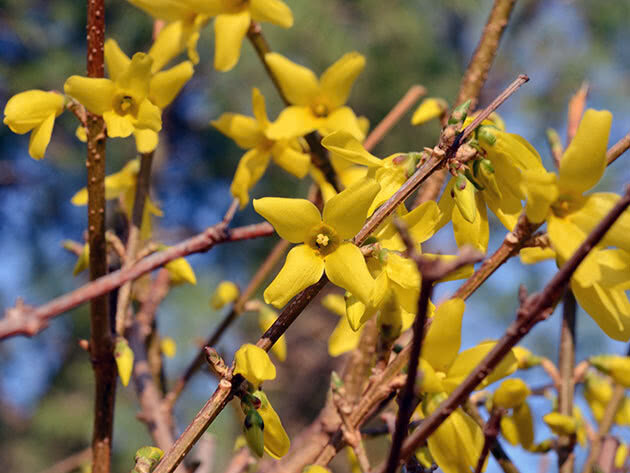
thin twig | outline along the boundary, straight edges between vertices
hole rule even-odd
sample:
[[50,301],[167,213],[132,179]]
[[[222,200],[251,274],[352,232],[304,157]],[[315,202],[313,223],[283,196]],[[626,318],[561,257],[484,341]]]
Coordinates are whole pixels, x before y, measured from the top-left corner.
[[500,422],[503,415],[503,409],[493,409],[490,417],[483,428],[484,436],[484,444],[475,469],[475,473],[481,473],[485,464],[491,449],[492,445],[494,445],[500,432]]
[[178,258],[187,256],[194,253],[205,252],[209,250],[217,244],[237,241],[268,236],[274,233],[273,227],[268,222],[240,227],[229,230],[225,229],[223,223],[210,227],[203,232],[165,250],[153,254],[139,261],[129,269],[123,269],[110,273],[75,290],[65,294],[39,307],[29,307],[19,300],[15,307],[6,310],[4,319],[0,319],[0,340],[17,335],[33,336],[47,326],[48,320],[90,300],[107,293],[128,281],[135,279]]
[[606,155],[607,161],[607,165],[611,164],[620,156],[626,151],[630,148],[630,132],[623,137],[609,149]]
[[90,461],[91,457],[91,447],[89,447],[68,457],[58,462],[40,473],[69,473],[79,468]]
[[426,94],[426,88],[420,85],[413,85],[400,100],[366,138],[363,144],[364,148],[369,151],[374,148],[400,119],[419,98]]
[[[630,186],[625,193],[613,208],[587,237],[571,257],[546,286],[542,292],[528,297],[525,303],[519,308],[516,321],[507,329],[505,334],[483,360],[451,394],[406,440],[401,451],[401,457],[403,461],[410,457],[415,451],[437,428],[469,395],[482,379],[490,373],[516,344],[529,332],[534,325],[545,319],[550,315],[555,304],[561,296],[572,275],[583,260],[630,204]],[[377,471],[383,473],[385,465]]]

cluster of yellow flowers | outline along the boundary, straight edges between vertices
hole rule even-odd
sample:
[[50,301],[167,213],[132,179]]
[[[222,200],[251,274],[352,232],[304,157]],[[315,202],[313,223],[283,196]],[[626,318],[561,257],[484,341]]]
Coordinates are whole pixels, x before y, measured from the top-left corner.
[[[391,342],[410,327],[416,315],[421,278],[389,216],[361,247],[353,239],[370,216],[393,195],[427,156],[422,153],[396,153],[381,160],[362,146],[369,125],[346,104],[354,82],[365,66],[365,57],[354,51],[341,57],[320,76],[276,53],[266,53],[264,60],[289,105],[271,122],[262,95],[255,87],[252,92],[253,117],[225,112],[211,124],[246,151],[237,166],[230,191],[244,208],[251,192],[271,161],[301,179],[310,173],[319,186],[324,200],[322,211],[305,199],[266,197],[252,200],[255,211],[272,224],[279,236],[294,244],[280,272],[263,293],[265,302],[279,309],[324,275],[346,295],[328,295],[322,303],[342,318],[329,340],[329,352],[334,357],[357,347],[364,323],[376,316],[383,337]],[[524,138],[506,131],[502,120],[495,116],[483,122],[447,166],[452,176],[438,202],[428,201],[410,210],[401,202],[394,215],[405,223],[419,253],[424,242],[451,221],[456,242],[486,252],[489,239],[488,208],[510,232],[524,212],[531,223],[546,223],[551,247],[522,249],[521,258],[527,264],[554,257],[561,267],[620,196],[609,193],[583,194],[598,183],[606,169],[606,151],[612,118],[608,111],[586,110],[576,135],[560,160],[558,174],[545,171],[538,152]],[[151,15],[167,21],[148,53],[136,52],[130,59],[111,38],[104,46],[109,80],[72,76],[64,84],[65,98],[61,93],[32,90],[14,96],[6,105],[4,122],[16,133],[32,132],[28,151],[34,159],[43,158],[56,119],[73,99],[90,112],[103,117],[109,138],[134,136],[139,153],[153,152],[158,143],[162,110],[171,103],[189,79],[199,58],[196,48],[201,29],[214,17],[216,69],[230,71],[239,59],[242,41],[254,20],[270,22],[286,28],[294,23],[291,11],[281,0],[128,0]],[[574,273],[570,285],[578,301],[610,338],[630,340],[630,302],[625,292],[630,288],[630,213],[626,212]],[[429,310],[432,323],[425,337],[420,365],[423,380],[416,390],[423,398],[415,413],[418,419],[430,415],[496,344],[488,340],[460,353],[462,319],[466,305],[462,299],[451,299]],[[260,384],[275,377],[275,368],[264,349],[246,344],[236,352],[234,373],[247,381],[246,393],[241,394],[245,436],[254,453],[281,457],[289,450],[289,439]],[[417,459],[429,467],[434,461],[446,473],[466,472],[477,463],[485,439],[480,426],[460,407],[428,439],[427,447],[419,450]],[[507,380],[496,391],[490,404],[509,411],[500,424],[507,440],[532,451],[546,448],[535,443],[527,387],[521,380]],[[108,199],[119,199],[130,216],[140,163],[135,159],[104,181]],[[337,192],[312,163],[304,135],[318,131],[344,189]],[[532,355],[515,348],[478,388],[536,364]],[[567,417],[552,411],[544,420],[557,435],[582,433],[579,412]],[[586,396],[597,418],[610,396],[610,386],[589,377]],[[412,118],[414,125],[445,115],[448,106],[434,97],[422,103]],[[593,364],[619,382],[630,384],[626,363],[593,359]],[[217,309],[239,297],[238,287],[226,283],[219,288],[211,304]],[[148,199],[142,227],[143,237],[150,238],[150,215],[161,215],[160,209]],[[270,307],[260,306],[260,326],[265,331],[277,317]],[[170,269],[183,280],[196,281],[191,268],[180,263]],[[471,121],[464,103],[452,124],[460,131]],[[471,265],[448,276],[452,279],[468,277],[474,271]],[[189,59],[167,69],[162,69],[186,49]],[[75,205],[86,205],[87,193],[82,189],[72,198]],[[283,338],[275,351],[281,361],[287,356]],[[625,406],[619,422],[629,423]],[[449,259],[453,256],[423,254],[428,257]]]

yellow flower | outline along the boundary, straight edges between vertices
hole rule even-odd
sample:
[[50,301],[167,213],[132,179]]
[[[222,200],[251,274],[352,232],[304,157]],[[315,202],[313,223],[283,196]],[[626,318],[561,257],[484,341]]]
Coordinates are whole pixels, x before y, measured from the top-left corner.
[[247,381],[253,385],[255,389],[258,389],[261,383],[267,380],[275,379],[276,375],[276,370],[266,351],[256,345],[250,344],[245,344],[235,353],[235,365],[234,374],[241,374]]
[[123,386],[127,386],[129,382],[133,370],[134,358],[134,351],[130,348],[126,339],[119,337],[116,341],[114,351],[114,358],[117,365],[118,372]]
[[[217,70],[228,71],[236,65],[240,56],[242,42],[252,21],[270,22],[285,28],[292,27],[293,17],[290,9],[285,3],[279,0],[182,0],[175,2],[168,0],[128,0],[133,4],[157,18],[161,18],[171,22],[156,40],[156,42],[171,43],[171,58],[187,47],[189,55],[194,62],[199,62],[196,47],[200,29],[204,26],[210,17],[216,17],[214,25],[215,35],[215,56],[214,65]],[[162,34],[166,37],[161,39]]]
[[[537,170],[525,172],[521,187],[527,198],[526,212],[529,219],[535,222],[547,221],[548,234],[559,265],[564,264],[593,229],[617,202],[620,196],[610,193],[583,194],[599,182],[606,168],[606,152],[612,117],[610,112],[589,109],[585,113],[574,138],[561,159],[558,174]],[[571,287],[579,303],[607,335],[617,340],[630,340],[630,303],[624,291],[628,289],[627,272],[630,265],[630,241],[627,237],[630,231],[630,212],[624,212],[603,238],[600,246],[590,253],[580,265],[571,280]],[[548,251],[543,254],[525,253],[529,259],[537,259],[552,254]],[[611,246],[619,249],[600,249]]]
[[[189,283],[196,286],[196,276],[193,269],[185,258],[182,257],[172,260],[163,267],[168,271],[171,285],[173,286],[185,283]],[[160,252],[168,248],[169,247],[165,245],[160,245]]]
[[[121,171],[110,175],[105,178],[105,196],[107,200],[120,199],[121,205],[128,218],[131,219],[133,208],[137,178],[140,167],[140,163],[138,159],[133,159],[126,164]],[[148,239],[151,235],[151,215],[159,216],[163,215],[162,211],[147,197],[145,205],[141,227],[141,239]],[[82,188],[71,199],[72,205],[81,206],[87,205],[88,197],[87,188]]]
[[249,150],[243,156],[240,161],[231,186],[231,194],[239,200],[242,209],[249,201],[249,192],[263,175],[271,159],[288,172],[301,179],[307,174],[310,164],[310,155],[303,152],[297,140],[293,139],[269,140],[264,133],[270,126],[266,111],[264,98],[258,89],[254,88],[252,92],[253,109],[254,117],[249,117],[239,114],[225,113],[212,123],[218,130],[235,141],[241,148]]
[[630,387],[630,357],[625,356],[607,355],[602,355],[598,356],[590,357],[589,361],[594,367],[607,374],[617,383],[626,388]]
[[339,356],[358,347],[362,330],[362,327],[355,331],[350,325],[346,313],[346,302],[343,296],[335,294],[328,294],[322,300],[322,305],[327,309],[340,317],[339,321],[329,338],[328,345],[328,352],[333,357]]
[[[258,320],[260,329],[265,332],[271,327],[278,317],[278,314],[272,309],[263,304],[259,310],[259,318]],[[274,344],[271,349],[272,353],[282,362],[286,360],[287,352],[286,338],[283,334]]]
[[254,207],[257,212],[270,222],[281,237],[293,243],[303,243],[290,251],[280,272],[264,292],[265,302],[281,308],[296,294],[317,282],[325,271],[331,282],[351,292],[364,302],[369,300],[374,283],[371,277],[360,249],[349,241],[363,226],[370,206],[380,187],[374,180],[366,179],[350,187],[332,198],[325,204],[322,215],[314,204],[305,199],[271,198],[254,199]]
[[64,97],[57,93],[38,90],[29,90],[15,95],[9,99],[4,109],[4,122],[14,133],[24,134],[30,131],[29,152],[30,156],[35,159],[43,158],[47,147],[50,141],[55,118],[64,111]]
[[210,304],[212,308],[216,310],[220,309],[226,305],[235,301],[239,297],[240,291],[238,287],[234,282],[230,281],[221,281],[215,290],[211,297]]
[[266,53],[265,60],[278,82],[285,96],[291,105],[283,110],[277,120],[266,131],[267,137],[271,139],[291,138],[301,136],[315,130],[324,135],[337,130],[346,130],[361,141],[365,135],[357,118],[352,109],[344,105],[348,98],[354,81],[365,65],[365,58],[356,51],[346,54],[326,70],[318,80],[312,71],[291,61],[277,53]]
[[530,169],[542,169],[540,156],[530,144],[520,136],[502,131],[489,125],[483,125],[484,133],[480,135],[479,143],[486,156],[475,160],[471,166],[472,170],[470,177],[474,183],[463,174],[449,181],[438,203],[442,216],[438,229],[452,220],[455,238],[458,246],[469,244],[482,252],[486,251],[489,238],[489,229],[487,213],[487,206],[506,228],[512,231],[522,210],[523,193],[519,185],[523,179],[521,174]]
[[[450,299],[440,305],[436,311],[431,325],[424,340],[421,358],[435,375],[435,382],[431,388],[424,381],[420,389],[426,392],[442,392],[449,393],[454,390],[495,346],[496,342],[483,342],[460,353],[462,319],[465,307],[464,301],[460,299]],[[484,387],[514,372],[517,368],[518,361],[511,351],[492,372],[478,385],[477,389]]]
[[507,441],[513,445],[519,445],[528,450],[532,447],[534,440],[534,430],[533,419],[530,408],[527,402],[523,403],[513,408],[511,413],[502,417],[500,422],[501,432]]
[[134,134],[138,151],[142,153],[153,151],[158,144],[158,134],[162,126],[161,117],[161,109],[167,106],[176,96],[185,83],[189,80],[193,72],[192,64],[187,61],[165,71],[154,73],[152,56],[144,53],[137,53],[130,59],[120,49],[115,41],[109,39],[105,45],[105,59],[111,79],[99,78],[89,78],[75,75],[67,79],[64,88],[65,92],[76,99],[94,114],[102,115],[107,127],[108,137],[127,137]]
[[525,382],[517,378],[512,378],[510,379],[504,380],[494,393],[492,399],[494,405],[507,409],[514,408],[523,403],[527,397],[532,393]]
[[286,454],[290,447],[290,440],[284,428],[278,415],[273,408],[266,395],[263,391],[257,391],[252,394],[261,401],[261,406],[257,411],[263,419],[264,425],[264,450],[272,457],[276,459],[280,458]]
[[448,110],[448,106],[443,99],[435,98],[426,98],[418,107],[415,111],[410,122],[414,125],[418,125],[423,124],[435,118],[438,118]]

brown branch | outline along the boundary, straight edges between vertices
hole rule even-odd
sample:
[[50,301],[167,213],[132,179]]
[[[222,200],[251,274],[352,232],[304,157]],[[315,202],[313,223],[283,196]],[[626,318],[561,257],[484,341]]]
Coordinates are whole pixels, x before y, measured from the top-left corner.
[[503,413],[503,409],[493,409],[490,417],[483,428],[484,436],[484,444],[482,448],[482,451],[475,469],[475,473],[482,473],[484,465],[493,445],[497,444],[497,438],[500,432],[500,423]]
[[485,26],[479,42],[462,80],[456,102],[456,106],[470,99],[471,101],[471,110],[475,109],[478,98],[485,82],[498,48],[500,40],[507,25],[516,0],[495,0],[495,1]]
[[[150,188],[151,169],[154,152],[141,154],[140,168],[137,178],[132,213],[125,252],[125,259],[122,268],[125,269],[133,265],[135,262],[140,242],[140,233],[146,201],[148,197]],[[121,335],[125,332],[126,316],[130,300],[132,281],[128,281],[119,288],[116,309],[116,333]]]
[[[113,356],[113,341],[107,295],[102,295],[90,301],[90,355],[95,378],[94,421],[92,444],[92,473],[109,473],[110,469],[117,371]],[[107,248],[105,236],[105,125],[102,117],[87,113],[87,166],[88,216],[88,242],[90,246],[89,266],[90,280],[93,281],[107,274]],[[91,78],[104,78],[105,0],[87,0],[87,75]]]
[[611,164],[620,156],[626,151],[630,148],[630,132],[623,137],[609,149],[606,155],[607,161],[607,165]]
[[[403,461],[410,457],[415,451],[456,408],[464,402],[481,380],[491,372],[517,343],[539,322],[546,319],[551,313],[554,306],[561,296],[572,275],[582,261],[630,204],[630,186],[624,195],[588,236],[562,268],[555,275],[542,292],[529,296],[523,305],[518,309],[516,321],[511,324],[504,335],[484,359],[435,411],[410,435],[403,445],[401,455]],[[380,473],[384,472],[384,466],[377,471]]]
[[420,85],[413,85],[392,109],[388,113],[376,127],[372,130],[363,143],[364,148],[369,151],[374,148],[400,119],[419,98],[426,94],[426,88]]
[[[575,335],[576,317],[576,300],[571,290],[568,288],[564,296],[562,322],[559,349],[559,357],[558,361],[560,378],[560,388],[558,391],[558,412],[568,416],[573,416],[574,378],[575,352],[575,345],[576,339]],[[574,451],[575,440],[575,436],[560,436],[558,440],[558,465],[560,473],[570,473],[574,471],[575,457]]]
[[273,227],[266,222],[227,230],[222,222],[207,229],[203,232],[162,251],[153,254],[139,261],[131,267],[113,272],[59,297],[41,306],[35,308],[26,306],[19,300],[15,307],[6,310],[4,318],[0,320],[0,340],[17,335],[33,336],[47,326],[48,320],[90,300],[105,294],[127,282],[135,279],[178,258],[187,256],[194,253],[205,252],[218,244],[268,236],[274,233]]

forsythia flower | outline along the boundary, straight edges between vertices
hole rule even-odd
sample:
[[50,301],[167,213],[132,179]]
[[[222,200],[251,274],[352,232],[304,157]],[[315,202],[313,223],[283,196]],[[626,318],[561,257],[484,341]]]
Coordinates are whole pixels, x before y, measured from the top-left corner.
[[[587,236],[619,199],[618,195],[610,193],[582,194],[594,186],[602,177],[606,167],[606,151],[612,118],[610,112],[589,109],[585,112],[576,134],[560,161],[558,175],[539,170],[525,172],[521,187],[527,198],[526,210],[528,218],[534,222],[547,221],[548,234],[559,265],[567,261]],[[571,278],[571,287],[579,303],[607,335],[617,340],[627,341],[630,337],[630,302],[624,291],[630,287],[626,278],[630,265],[630,212],[626,211],[604,236],[600,245],[588,254]],[[600,249],[607,246],[615,246],[619,249]],[[553,254],[547,250],[542,256]]]
[[443,99],[435,98],[427,98],[421,103],[415,111],[410,122],[414,125],[419,125],[427,122],[435,118],[438,118],[448,110],[448,105]]
[[355,184],[332,198],[325,204],[322,215],[314,204],[304,199],[274,198],[265,198],[254,200],[254,207],[257,212],[270,222],[281,237],[293,243],[304,243],[295,247],[288,253],[285,264],[280,272],[264,292],[264,301],[277,307],[282,307],[294,296],[304,289],[316,283],[321,277],[324,271],[331,282],[351,292],[362,301],[368,302],[374,283],[360,249],[351,242],[347,241],[359,231],[364,223],[370,206],[380,187],[374,180],[366,179]]
[[255,117],[249,117],[238,114],[225,113],[212,123],[218,130],[235,141],[241,148],[249,150],[241,158],[230,189],[233,196],[239,200],[242,209],[249,201],[248,193],[263,175],[271,159],[288,172],[301,179],[307,174],[310,164],[310,154],[302,152],[300,145],[296,139],[269,140],[264,134],[270,125],[266,111],[264,98],[258,89],[254,88],[252,92],[253,112]]
[[240,56],[242,42],[253,20],[273,23],[285,28],[291,27],[293,23],[293,16],[288,6],[280,0],[205,0],[201,2],[194,0],[181,0],[177,2],[166,0],[151,1],[147,0],[128,0],[133,4],[155,17],[171,21],[156,40],[156,42],[170,42],[172,46],[172,58],[187,46],[189,55],[195,62],[199,62],[196,46],[200,30],[211,17],[216,17],[214,25],[215,35],[215,56],[214,65],[217,70],[228,71],[236,65]]
[[329,339],[328,344],[328,351],[331,357],[335,357],[354,349],[359,345],[362,327],[355,331],[351,327],[346,314],[346,302],[343,296],[336,294],[328,294],[322,300],[322,305],[327,309],[340,317],[340,319]]
[[105,59],[111,79],[99,78],[89,78],[75,75],[67,79],[64,88],[65,92],[76,99],[92,113],[102,115],[107,127],[108,137],[127,137],[134,134],[138,151],[142,153],[153,151],[158,144],[158,134],[162,126],[161,117],[161,109],[167,106],[176,96],[179,91],[192,75],[193,71],[191,63],[187,61],[168,70],[156,73],[153,72],[153,56],[143,53],[137,53],[130,59],[120,49],[115,41],[109,39],[105,45]]
[[30,156],[35,159],[43,158],[47,147],[50,141],[55,118],[64,111],[64,97],[57,93],[38,90],[29,90],[15,95],[9,99],[4,110],[4,122],[14,133],[24,134],[30,131],[29,152]]
[[291,61],[278,53],[269,53],[265,55],[265,61],[278,81],[285,96],[291,105],[283,110],[276,121],[265,131],[269,139],[293,138],[317,130],[323,135],[338,130],[346,130],[361,141],[365,135],[357,118],[351,108],[344,106],[350,93],[354,81],[365,65],[365,58],[356,51],[346,54],[324,72],[319,81],[312,71]]
[[278,415],[273,408],[266,395],[263,391],[257,391],[252,394],[261,401],[261,406],[257,411],[263,419],[264,425],[264,450],[272,457],[276,459],[280,458],[286,454],[290,447],[290,440],[284,428]]
[[[584,385],[584,396],[589,405],[594,418],[597,422],[601,422],[607,407],[610,403],[613,393],[613,388],[609,379],[590,371],[586,375]],[[630,400],[626,395],[623,399],[615,415],[615,424],[626,426],[630,425]]]
[[235,353],[235,365],[234,374],[241,374],[247,381],[253,385],[255,389],[258,389],[261,383],[267,380],[275,379],[276,375],[276,370],[266,351],[256,345],[250,344],[245,344]]
[[522,211],[521,199],[525,198],[519,184],[523,181],[522,174],[529,169],[542,169],[541,159],[537,152],[528,142],[518,135],[505,132],[485,123],[480,129],[485,133],[479,133],[479,145],[486,154],[485,158],[478,158],[472,164],[472,182],[462,174],[449,181],[438,203],[443,216],[437,228],[440,228],[452,220],[455,238],[458,246],[469,244],[482,252],[486,251],[489,238],[489,229],[487,213],[487,206],[506,228],[512,231]]
[[[424,340],[419,367],[422,373],[422,380],[419,390],[427,394],[416,412],[423,418],[431,414],[446,396],[456,388],[481,361],[494,346],[496,342],[484,342],[472,348],[459,353],[461,338],[461,326],[465,305],[462,299],[450,299],[442,304],[436,311],[431,325]],[[428,439],[427,443],[431,454],[438,466],[446,473],[461,473],[468,472],[477,464],[484,441],[484,437],[481,427],[459,407],[446,420]],[[517,367],[517,360],[511,351],[478,387],[483,387],[514,372]],[[454,456],[453,451],[459,452]]]
[[[107,200],[117,199],[119,198],[124,211],[128,218],[131,219],[135,195],[137,177],[140,167],[140,163],[138,159],[133,159],[126,164],[121,171],[110,175],[105,178],[105,196]],[[146,239],[150,237],[151,233],[151,215],[159,216],[163,215],[162,211],[147,197],[145,205],[141,227],[141,238]],[[87,188],[82,188],[71,199],[72,204],[76,206],[82,206],[87,205],[88,197]]]
[[215,290],[211,297],[210,302],[211,307],[216,310],[220,309],[226,305],[231,303],[235,301],[239,297],[240,293],[239,287],[232,281],[221,281]]

